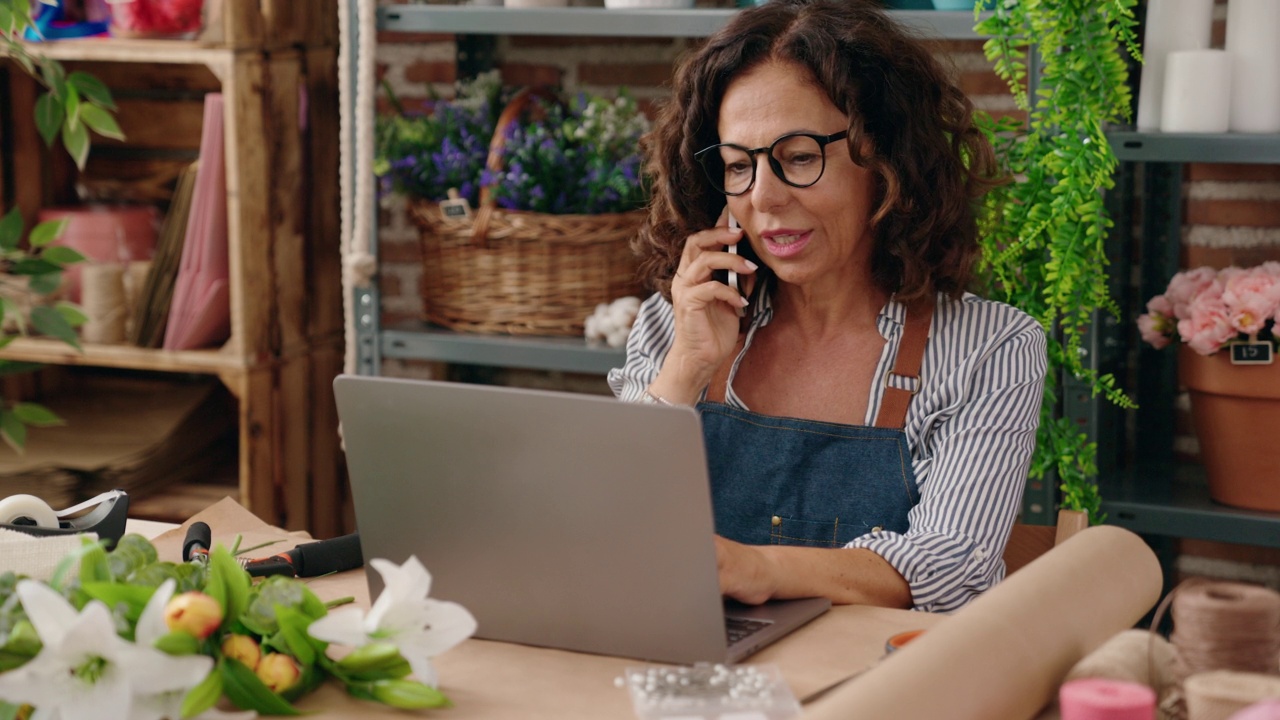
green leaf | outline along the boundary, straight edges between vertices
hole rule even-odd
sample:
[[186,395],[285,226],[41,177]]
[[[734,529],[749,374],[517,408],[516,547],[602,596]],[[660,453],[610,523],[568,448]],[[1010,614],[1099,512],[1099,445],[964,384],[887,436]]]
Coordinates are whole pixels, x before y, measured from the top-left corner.
[[[14,26],[15,15],[10,8],[0,3],[0,29],[2,29],[6,32],[9,32]],[[1,708],[7,706],[0,706]]]
[[185,631],[172,631],[157,639],[154,645],[158,649],[167,654],[175,656],[183,656],[196,654],[200,648],[200,642],[196,637]]
[[46,86],[53,95],[64,105],[67,92],[65,78],[65,74],[61,64],[56,61],[44,59],[41,65],[41,72],[42,78]]
[[276,604],[275,609],[277,621],[280,629],[279,634],[282,638],[288,652],[296,658],[302,665],[307,666],[313,665],[316,661],[316,648],[306,630],[312,620],[293,608]]
[[17,720],[21,706],[15,705],[2,701],[0,701],[0,720]]
[[47,246],[62,235],[70,223],[69,218],[61,218],[55,220],[45,221],[37,224],[30,233],[29,241],[32,247],[40,248]]
[[197,716],[214,706],[223,693],[223,676],[215,670],[210,672],[197,686],[191,689],[183,699],[181,706],[181,718],[189,718]]
[[55,271],[31,276],[29,283],[29,287],[31,291],[41,295],[48,295],[53,293],[60,287],[63,275],[61,271]]
[[14,207],[0,219],[0,249],[7,251],[12,251],[16,249],[21,239],[23,227],[23,219],[19,209]]
[[88,321],[88,317],[78,305],[64,301],[59,301],[54,307],[57,312],[73,327],[79,327],[83,325]]
[[[0,360],[0,376],[27,373],[43,368],[43,364],[38,363],[4,360]],[[15,336],[9,336],[0,340],[0,343],[7,344],[13,340]]]
[[[110,584],[111,576],[106,552],[101,543],[95,543],[81,558],[79,575],[82,588],[88,585],[94,585],[98,583]],[[142,607],[138,607],[139,615]],[[130,619],[136,620],[136,616]]]
[[61,272],[63,267],[38,258],[25,258],[18,261],[10,268],[10,272],[17,275],[40,275],[57,272]]
[[70,117],[62,126],[62,138],[64,145],[79,169],[83,170],[87,161],[90,146],[90,142],[87,129],[83,123],[76,123],[72,125]]
[[[155,587],[114,582],[110,580],[109,566],[106,566],[106,579],[98,578],[88,581],[83,580],[87,563],[82,562],[81,569],[82,580],[81,588],[89,597],[100,600],[110,607],[114,608],[122,605],[126,607],[125,617],[132,622],[136,622],[155,591]],[[95,566],[99,565],[96,552],[87,556]],[[106,561],[105,552],[101,558]]]
[[13,408],[12,412],[24,423],[31,426],[42,427],[56,426],[65,424],[61,418],[43,406],[35,403],[17,403]]
[[103,541],[94,541],[83,535],[80,547],[64,555],[56,567],[48,583],[54,590],[62,590],[66,577],[81,559],[81,558],[97,549],[101,549]]
[[247,667],[234,659],[224,658],[219,662],[219,672],[222,677],[224,693],[238,707],[244,710],[255,710],[259,713],[273,715],[300,715],[299,711],[278,694],[273,692]]
[[118,140],[124,140],[125,137],[115,119],[110,113],[97,105],[83,103],[80,107],[80,117],[89,128],[103,136]]
[[31,310],[31,324],[38,331],[44,334],[58,339],[79,350],[81,349],[78,338],[74,329],[58,311],[49,307],[38,307]]
[[65,110],[63,104],[50,92],[46,92],[39,97],[35,105],[35,119],[38,131],[45,143],[50,148],[57,137],[65,116]]
[[7,411],[0,411],[0,437],[16,451],[20,454],[24,453],[26,437],[26,427],[16,415]]
[[77,90],[82,98],[102,108],[113,110],[117,109],[109,89],[97,77],[82,71],[74,71],[67,76],[68,83]]
[[209,562],[211,577],[220,577],[225,594],[223,602],[225,613],[224,627],[242,615],[249,604],[249,596],[252,579],[224,546],[219,545],[210,553]]
[[65,125],[73,130],[81,127],[81,100],[78,92],[74,87],[66,86],[65,93],[62,97],[65,97],[65,108],[66,114]]
[[53,245],[45,248],[40,257],[44,260],[64,266],[85,261],[85,256],[73,248],[59,245]]

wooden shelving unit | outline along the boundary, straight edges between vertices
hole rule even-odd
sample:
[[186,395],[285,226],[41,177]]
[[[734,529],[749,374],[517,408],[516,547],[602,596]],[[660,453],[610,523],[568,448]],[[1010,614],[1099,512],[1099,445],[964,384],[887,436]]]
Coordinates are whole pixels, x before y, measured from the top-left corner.
[[[29,46],[31,51],[100,76],[121,100],[120,120],[126,136],[152,139],[151,147],[130,148],[96,137],[89,169],[99,152],[126,163],[131,150],[183,164],[191,159],[166,146],[165,132],[184,132],[174,120],[152,110],[125,112],[126,100],[144,97],[157,86],[177,93],[189,107],[211,90],[224,95],[232,338],[220,349],[172,352],[119,345],[88,345],[82,354],[52,339],[20,339],[0,352],[0,357],[33,362],[217,375],[239,402],[239,500],[265,521],[325,537],[343,532],[343,485],[331,381],[342,365],[342,307],[339,244],[337,0],[301,4],[284,0],[223,0],[214,4],[220,22],[193,41],[94,39],[57,41]],[[38,87],[22,71],[0,65],[7,73],[2,145],[9,187],[0,179],[0,200],[6,208],[16,203],[30,225],[41,207],[71,202],[77,173],[61,155],[46,151],[34,128],[32,110]]]

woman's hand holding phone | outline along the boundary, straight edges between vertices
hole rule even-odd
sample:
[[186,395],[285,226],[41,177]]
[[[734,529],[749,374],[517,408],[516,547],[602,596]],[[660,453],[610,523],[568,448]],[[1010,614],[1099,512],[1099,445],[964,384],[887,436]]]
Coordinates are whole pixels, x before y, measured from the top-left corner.
[[706,386],[715,370],[734,349],[738,337],[739,319],[748,302],[739,289],[758,266],[736,253],[738,243],[746,237],[726,210],[716,226],[689,236],[671,286],[672,303],[675,311],[675,338],[659,376],[650,387],[657,394],[674,402],[693,403]]

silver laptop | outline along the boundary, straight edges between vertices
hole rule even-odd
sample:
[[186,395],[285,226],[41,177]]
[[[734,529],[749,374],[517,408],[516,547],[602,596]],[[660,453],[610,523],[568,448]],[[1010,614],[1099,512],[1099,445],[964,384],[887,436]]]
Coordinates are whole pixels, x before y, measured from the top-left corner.
[[[433,576],[431,596],[461,603],[477,618],[480,638],[672,663],[737,662],[824,612],[831,603],[817,599],[769,603],[753,607],[723,603],[718,586],[709,485],[699,415],[691,408],[630,404],[607,397],[477,385],[342,375],[334,383],[364,560],[380,557],[399,562],[415,554]],[[380,576],[366,564],[372,596],[381,591]]]

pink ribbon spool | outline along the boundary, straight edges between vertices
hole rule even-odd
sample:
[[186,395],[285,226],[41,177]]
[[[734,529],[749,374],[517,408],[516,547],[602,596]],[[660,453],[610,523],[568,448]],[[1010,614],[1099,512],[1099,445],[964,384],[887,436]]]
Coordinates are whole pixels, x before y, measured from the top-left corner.
[[1153,720],[1155,716],[1156,694],[1151,688],[1137,683],[1099,678],[1088,678],[1068,682],[1060,687],[1059,700],[1062,720]]
[[1230,720],[1280,720],[1280,698],[1261,701],[1238,712],[1231,716]]

